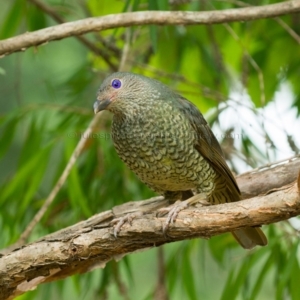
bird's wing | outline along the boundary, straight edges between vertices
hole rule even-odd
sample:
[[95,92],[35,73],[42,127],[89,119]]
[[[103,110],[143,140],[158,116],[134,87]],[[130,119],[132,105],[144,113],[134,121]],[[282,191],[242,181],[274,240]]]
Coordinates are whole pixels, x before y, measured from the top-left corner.
[[217,140],[203,116],[197,108],[191,102],[184,98],[180,96],[177,100],[179,110],[187,117],[196,133],[197,137],[195,147],[199,152],[222,177],[226,180],[227,186],[233,195],[235,199],[233,201],[240,200],[240,191],[236,181],[225,160],[224,155],[220,146]]

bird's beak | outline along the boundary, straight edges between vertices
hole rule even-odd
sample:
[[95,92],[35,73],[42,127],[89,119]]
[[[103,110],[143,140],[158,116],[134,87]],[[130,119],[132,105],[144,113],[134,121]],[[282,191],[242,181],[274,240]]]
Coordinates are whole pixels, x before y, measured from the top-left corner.
[[111,100],[109,99],[106,99],[102,100],[98,100],[94,103],[93,107],[94,109],[94,113],[96,114],[101,111],[106,109],[111,102]]

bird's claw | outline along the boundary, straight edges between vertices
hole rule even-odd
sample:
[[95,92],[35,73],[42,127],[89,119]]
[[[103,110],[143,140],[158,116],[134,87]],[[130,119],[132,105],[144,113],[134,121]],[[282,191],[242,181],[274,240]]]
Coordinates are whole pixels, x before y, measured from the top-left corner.
[[166,234],[170,224],[175,223],[176,220],[179,213],[183,210],[187,208],[191,205],[196,204],[202,206],[212,205],[207,201],[207,199],[205,195],[203,195],[203,197],[199,199],[199,194],[194,196],[187,200],[183,201],[178,200],[171,206],[164,208],[159,209],[157,213],[158,216],[161,212],[163,214],[168,213],[167,218],[164,224],[163,225],[163,232],[165,236]]
[[168,213],[167,219],[163,225],[163,232],[166,236],[166,233],[168,229],[170,224],[175,222],[180,211],[181,211],[188,207],[189,205],[190,204],[185,201],[183,202],[181,201],[176,201],[172,206],[164,208],[158,210],[158,214],[163,213],[163,214]]
[[117,238],[119,233],[120,232],[122,227],[125,223],[129,223],[130,227],[132,224],[132,220],[137,217],[142,215],[143,214],[140,210],[139,212],[129,213],[122,217],[114,218],[116,219],[112,220],[110,224],[112,225],[116,225],[114,227],[114,234],[115,238]]

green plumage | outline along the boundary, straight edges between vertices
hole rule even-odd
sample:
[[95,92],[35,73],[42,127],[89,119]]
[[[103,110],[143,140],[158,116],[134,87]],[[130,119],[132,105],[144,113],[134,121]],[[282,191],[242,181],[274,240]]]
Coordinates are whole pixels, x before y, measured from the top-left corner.
[[[158,81],[143,76],[130,73],[115,73],[104,80],[99,90],[97,100],[94,106],[96,112],[106,109],[113,113],[112,133],[114,145],[119,156],[138,177],[153,190],[166,196],[172,202],[179,200],[184,200],[192,195],[192,191],[205,194],[209,202],[215,204],[240,200],[240,192],[234,177],[226,163],[219,144],[201,113],[193,104]],[[241,230],[232,233],[244,248],[251,248],[256,245],[265,245],[267,240],[259,228],[247,228],[247,234]],[[245,242],[242,240],[246,234]]]

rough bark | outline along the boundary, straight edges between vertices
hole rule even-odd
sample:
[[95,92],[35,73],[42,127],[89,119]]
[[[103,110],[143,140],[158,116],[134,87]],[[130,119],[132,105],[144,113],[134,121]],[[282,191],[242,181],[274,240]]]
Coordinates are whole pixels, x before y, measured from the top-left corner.
[[242,198],[246,199],[275,190],[292,182],[297,178],[300,168],[300,155],[284,160],[270,164],[240,175],[236,179],[242,193]]
[[287,14],[300,12],[300,0],[295,0],[262,6],[257,6],[217,11],[194,12],[174,11],[147,11],[131,12],[118,14],[114,14],[101,17],[88,18],[81,20],[66,23],[31,32],[25,33],[18,36],[7,39],[0,42],[0,56],[4,56],[17,51],[24,51],[30,47],[45,44],[51,41],[58,40],[68,37],[81,35],[90,32],[100,31],[114,28],[153,24],[156,25],[186,25],[215,24],[240,21],[248,21],[266,18],[271,18]]
[[[118,260],[130,253],[162,245],[166,243],[195,238],[208,238],[225,232],[229,232],[241,227],[268,224],[284,220],[300,214],[300,199],[299,195],[300,181],[298,176],[300,167],[300,157],[295,158],[239,176],[238,181],[245,197],[254,197],[240,202],[205,207],[197,206],[180,212],[175,223],[170,226],[167,237],[162,234],[162,225],[165,220],[165,216],[157,216],[156,210],[167,205],[166,201],[161,197],[157,197],[143,201],[129,202],[94,216],[89,219],[44,237],[39,240],[8,253],[3,252],[0,262],[0,300],[12,298],[34,288],[39,284],[61,279],[74,274],[87,272],[97,268],[104,267],[107,262],[113,259]],[[144,211],[143,215],[135,218],[131,224],[124,224],[117,240],[113,234],[113,227],[110,222],[113,218],[135,211]],[[259,193],[265,193],[265,195],[253,196]]]

